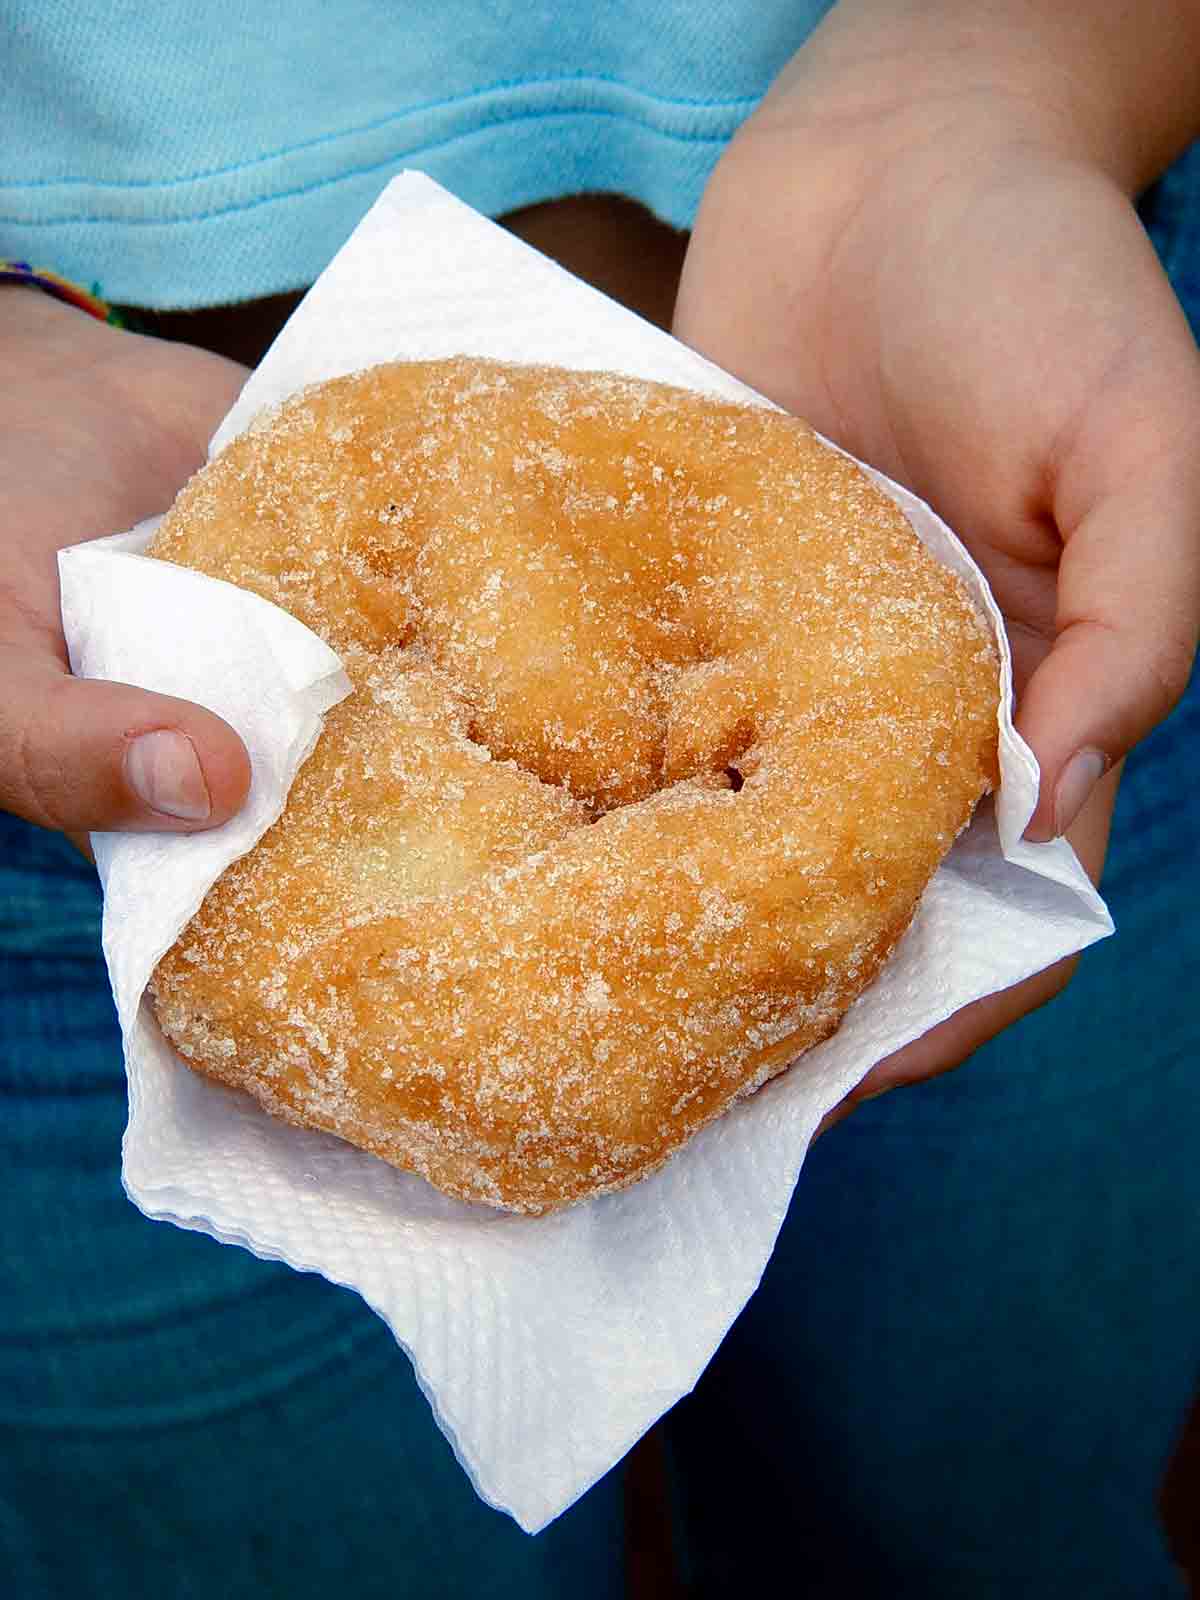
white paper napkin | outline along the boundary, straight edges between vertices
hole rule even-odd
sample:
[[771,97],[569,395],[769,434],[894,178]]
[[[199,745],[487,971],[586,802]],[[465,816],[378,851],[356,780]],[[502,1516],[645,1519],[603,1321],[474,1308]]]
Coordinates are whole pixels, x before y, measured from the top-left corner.
[[[788,1074],[709,1128],[661,1171],[630,1190],[536,1220],[461,1204],[335,1139],[275,1122],[244,1096],[190,1073],[165,1043],[142,997],[148,977],[218,874],[273,822],[327,708],[348,690],[335,657],[297,622],[250,594],[135,554],[149,536],[146,527],[61,554],[63,613],[75,672],[124,680],[208,704],[240,730],[255,766],[248,807],[226,827],[198,836],[99,835],[94,841],[105,888],[104,943],[125,1041],[131,1112],[122,1155],[125,1189],[144,1212],[354,1287],[392,1328],[477,1492],[533,1532],[554,1518],[621,1457],[658,1416],[691,1388],[762,1275],[814,1128],[876,1061],[975,998],[1013,983],[1112,931],[1107,911],[1065,843],[1030,847],[1019,839],[1036,800],[1038,768],[1004,712],[1001,742],[1003,784],[938,872],[895,958],[834,1035]],[[385,360],[469,354],[619,371],[753,401],[741,383],[570,276],[418,175],[393,181],[293,316],[217,433],[214,453],[261,410],[304,384]],[[931,549],[964,576],[993,622],[1010,672],[996,608],[964,550],[927,507],[885,481]]]

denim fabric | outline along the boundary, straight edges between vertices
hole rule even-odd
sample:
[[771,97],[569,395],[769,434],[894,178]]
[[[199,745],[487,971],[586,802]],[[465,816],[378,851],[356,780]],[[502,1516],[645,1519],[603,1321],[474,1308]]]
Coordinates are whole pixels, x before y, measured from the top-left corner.
[[118,1174],[126,1098],[119,1038],[97,940],[99,901],[94,872],[65,841],[0,814],[0,1541],[0,1593],[15,1600],[298,1600],[346,1592],[356,1600],[480,1596],[609,1600],[621,1587],[621,1473],[615,1473],[536,1541],[478,1501],[434,1424],[408,1364],[382,1323],[350,1292],[196,1235],[146,1221],[124,1198]]

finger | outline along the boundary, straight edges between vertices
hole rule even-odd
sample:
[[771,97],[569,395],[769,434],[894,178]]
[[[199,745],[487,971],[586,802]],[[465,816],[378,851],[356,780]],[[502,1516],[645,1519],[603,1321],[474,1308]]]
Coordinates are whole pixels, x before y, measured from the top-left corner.
[[[958,1068],[981,1046],[1008,1026],[1054,999],[1071,979],[1080,957],[1072,956],[1009,988],[984,997],[960,1010],[922,1036],[877,1064],[843,1100],[826,1113],[814,1138],[840,1122],[861,1104],[897,1088],[920,1082]],[[1121,769],[1117,767],[1096,785],[1067,836],[1086,872],[1097,886],[1101,877]]]
[[1016,723],[1038,758],[1043,773],[1039,802],[1026,836],[1039,841],[1065,833],[1097,779],[1168,714],[1187,688],[1200,628],[1200,359],[1175,307],[1168,314],[1171,336],[1148,340],[1154,370],[1147,372],[1140,357],[1133,372],[1121,373],[1113,400],[1102,396],[1094,408],[1096,419],[1061,471],[1055,499],[1056,518],[1063,537],[1054,643],[1024,688]]
[[910,1086],[949,1072],[963,1064],[979,1047],[1014,1022],[1055,998],[1069,982],[1079,958],[1071,957],[1010,988],[970,1004],[909,1045],[877,1064],[861,1082],[821,1120],[816,1137],[835,1125],[862,1104],[898,1088]]
[[50,663],[28,661],[7,674],[5,704],[0,710],[0,806],[42,826],[71,832],[116,830],[192,832],[221,824],[239,809],[249,788],[250,762],[238,734],[218,716],[195,704],[122,684],[75,678]]

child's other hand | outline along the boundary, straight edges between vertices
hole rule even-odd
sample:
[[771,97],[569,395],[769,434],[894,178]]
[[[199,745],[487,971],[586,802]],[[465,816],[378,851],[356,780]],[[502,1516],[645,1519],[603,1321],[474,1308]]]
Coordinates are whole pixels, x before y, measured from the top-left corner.
[[[1173,706],[1187,684],[1200,624],[1200,359],[1184,318],[1128,197],[1177,146],[1181,129],[1110,125],[1081,85],[1086,62],[1054,67],[1053,42],[1021,33],[1008,59],[968,3],[871,6],[845,0],[802,51],[729,149],[709,183],[684,269],[674,329],[686,341],[930,501],[972,549],[1007,619],[1018,692],[1017,723],[1042,765],[1042,789],[1030,837],[1067,832],[1094,877],[1101,868],[1118,762]],[[940,1071],[1066,982],[1063,968],[967,1010],[871,1076],[870,1089]],[[1161,77],[1172,69],[1169,37],[1153,64]],[[1200,122],[1200,81],[1185,86]],[[1020,6],[1031,28],[1046,7]]]

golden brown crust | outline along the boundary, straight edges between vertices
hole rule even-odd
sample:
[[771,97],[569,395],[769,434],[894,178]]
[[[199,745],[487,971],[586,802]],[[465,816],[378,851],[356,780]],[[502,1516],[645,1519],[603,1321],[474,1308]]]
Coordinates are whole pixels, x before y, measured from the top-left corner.
[[657,1166],[706,1122],[834,1029],[904,932],[930,875],[996,774],[997,667],[989,636],[958,581],[925,553],[900,512],[858,469],[793,419],[626,378],[460,360],[383,366],[303,392],[240,437],[186,488],[160,529],[151,553],[245,585],[290,610],[342,653],[356,692],[333,712],[278,824],[218,881],[150,987],[164,1031],[196,1069],[248,1090],[275,1114],[338,1134],[460,1197],[538,1213],[632,1182]]

